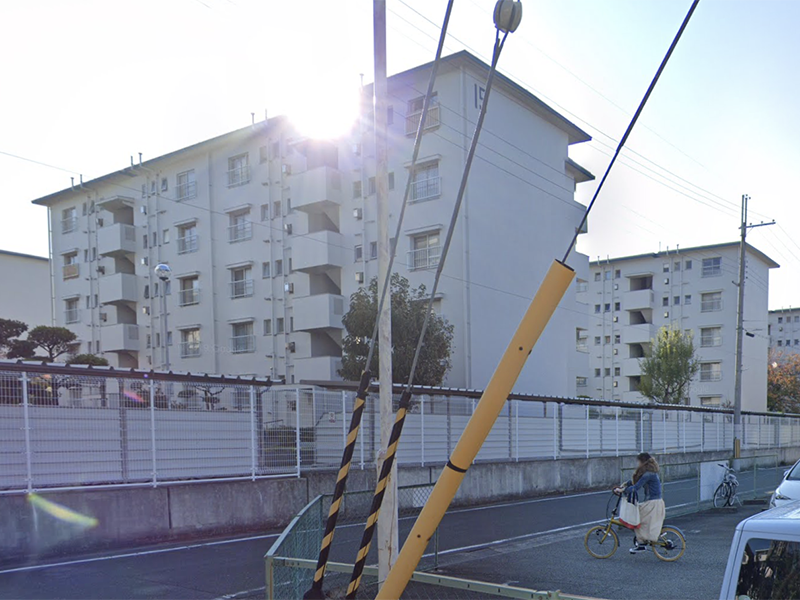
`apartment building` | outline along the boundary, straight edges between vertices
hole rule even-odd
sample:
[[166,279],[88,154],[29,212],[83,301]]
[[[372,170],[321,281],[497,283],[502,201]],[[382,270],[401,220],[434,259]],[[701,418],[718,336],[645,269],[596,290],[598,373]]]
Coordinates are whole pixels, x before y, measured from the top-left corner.
[[[594,261],[590,266],[591,272],[586,295],[590,319],[589,329],[578,333],[579,344],[589,353],[591,373],[590,396],[627,401],[644,401],[638,390],[641,379],[640,361],[661,326],[678,327],[692,334],[700,363],[700,370],[690,389],[692,405],[723,406],[733,402],[734,394],[739,254],[740,246],[738,242]],[[769,270],[780,265],[749,244],[746,249],[745,330],[742,379],[743,391],[742,406],[744,410],[766,410],[766,394],[768,333],[767,317]]]
[[769,321],[768,325],[769,345],[769,350],[779,353],[787,353],[792,354],[800,352],[800,308],[788,308],[784,309],[774,310],[769,311]]
[[50,271],[47,258],[45,257],[0,250],[0,280],[3,292],[0,296],[0,318],[19,320],[27,324],[30,328],[40,325],[52,325],[52,318],[50,284]]
[[[57,322],[73,329],[81,339],[81,351],[99,352],[121,367],[164,368],[168,349],[172,370],[283,377],[289,382],[336,379],[341,360],[342,320],[350,295],[377,275],[377,235],[371,89],[366,86],[361,118],[349,134],[331,142],[301,138],[286,118],[277,117],[127,168],[34,201],[50,210]],[[484,386],[551,262],[563,250],[579,222],[584,207],[574,200],[575,186],[593,176],[567,157],[569,146],[591,138],[510,79],[499,75],[436,302],[436,310],[455,325],[455,348],[447,386]],[[465,51],[442,59],[401,237],[397,241],[397,270],[414,285],[431,285],[483,93],[488,66]],[[523,391],[572,396],[588,369],[586,355],[565,339],[585,317],[575,289],[570,291],[531,357],[517,388]],[[389,78],[390,232],[395,230],[430,67],[429,63]],[[573,252],[569,263],[585,281],[588,273],[588,257]],[[157,263],[168,263],[173,272],[166,285],[152,274]],[[162,322],[161,300],[166,293],[167,327]]]

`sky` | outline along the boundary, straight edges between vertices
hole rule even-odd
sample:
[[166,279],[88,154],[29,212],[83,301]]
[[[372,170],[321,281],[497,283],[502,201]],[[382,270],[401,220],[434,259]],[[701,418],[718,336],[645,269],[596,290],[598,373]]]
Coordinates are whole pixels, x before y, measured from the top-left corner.
[[[46,209],[29,204],[31,200],[69,186],[71,176],[89,179],[124,167],[141,151],[145,160],[251,123],[252,116],[287,114],[313,133],[330,134],[344,129],[355,113],[359,83],[372,81],[372,14],[369,0],[101,0],[0,0],[0,78],[4,86],[0,115],[0,174],[4,183],[0,208],[0,249],[47,255]],[[800,115],[796,100],[800,95],[800,36],[796,35],[800,3],[786,0],[702,0],[600,196],[577,248],[594,259],[738,240],[740,196],[750,194],[751,222],[777,220],[776,225],[751,230],[748,240],[782,265],[770,277],[770,308],[799,306],[800,245],[794,227],[800,213],[790,175],[800,160]],[[571,147],[570,156],[600,178],[617,144],[691,3],[685,0],[524,0],[523,24],[508,38],[499,69],[592,135],[593,141]],[[446,0],[388,0],[388,64],[390,74],[432,60]],[[494,0],[456,0],[445,52],[466,49],[488,61],[494,34],[491,16]],[[587,204],[598,182],[581,184],[576,199]]]

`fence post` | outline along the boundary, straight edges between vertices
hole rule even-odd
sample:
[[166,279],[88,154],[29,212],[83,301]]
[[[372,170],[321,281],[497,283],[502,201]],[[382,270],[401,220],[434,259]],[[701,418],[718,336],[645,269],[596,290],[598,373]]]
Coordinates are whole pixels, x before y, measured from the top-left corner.
[[149,382],[150,400],[151,434],[152,473],[152,481],[153,487],[157,487],[157,469],[156,446],[155,412],[155,381],[151,379]]
[[714,418],[715,422],[717,426],[716,429],[716,437],[717,439],[716,448],[717,452],[721,448],[720,443],[720,424],[717,420],[717,416],[715,413]]
[[758,418],[758,448],[760,449],[762,446],[762,418],[760,415]]
[[[423,393],[420,397],[420,418],[421,440],[421,466],[424,467],[425,463],[425,417],[424,404],[425,396]],[[437,530],[437,536],[438,534],[438,528]]]
[[519,405],[520,401],[515,399],[514,404],[514,410],[515,432],[515,456],[517,463],[520,459],[519,446]]
[[589,408],[588,404],[585,405],[586,425],[586,458],[588,459],[590,455],[590,415]]
[[615,456],[619,458],[619,419],[620,407],[616,405],[615,410]]
[[644,452],[644,427],[643,422],[644,424],[643,415],[643,409],[640,409],[640,452]]
[[508,422],[507,424],[508,440],[508,455],[509,461],[513,460],[514,456],[513,433],[513,422],[512,424],[513,414],[512,407],[513,399],[506,402]]
[[553,403],[553,459],[556,460],[558,459],[558,418],[559,408],[561,406],[557,403]]
[[300,392],[299,387],[295,389],[296,423],[296,436],[295,440],[296,444],[296,453],[297,475],[300,478],[301,470],[301,438],[300,431],[301,427],[300,408]]
[[32,479],[32,459],[31,452],[30,429],[29,401],[28,388],[28,381],[27,372],[22,372],[21,376],[22,390],[23,408],[25,452],[26,462],[26,481],[28,494],[33,491]]
[[255,411],[255,387],[251,385],[249,394],[250,398],[250,427],[251,437],[250,441],[251,449],[251,479],[255,481],[257,464],[256,463],[257,456],[256,447],[256,434]]
[[347,430],[347,417],[346,404],[347,398],[345,389],[341,392],[342,400],[342,452],[346,446]]
[[663,449],[665,455],[667,452],[667,427],[666,425],[667,421],[668,411],[664,410],[662,413],[662,423],[663,445]]

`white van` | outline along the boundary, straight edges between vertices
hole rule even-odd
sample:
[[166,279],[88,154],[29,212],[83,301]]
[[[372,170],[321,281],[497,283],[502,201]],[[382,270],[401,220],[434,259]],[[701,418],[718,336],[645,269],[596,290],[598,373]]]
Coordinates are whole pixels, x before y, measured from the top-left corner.
[[763,512],[744,520],[736,526],[719,600],[755,600],[800,598],[800,502],[794,502]]

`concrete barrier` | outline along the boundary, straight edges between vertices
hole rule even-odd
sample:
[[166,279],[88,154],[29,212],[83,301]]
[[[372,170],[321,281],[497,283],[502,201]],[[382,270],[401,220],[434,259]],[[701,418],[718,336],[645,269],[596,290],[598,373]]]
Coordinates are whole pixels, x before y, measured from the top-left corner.
[[[312,471],[299,478],[225,482],[205,482],[144,487],[97,489],[40,493],[42,497],[97,519],[97,527],[87,528],[58,519],[32,505],[25,495],[0,495],[0,563],[21,562],[39,557],[83,552],[98,549],[239,533],[258,533],[282,528],[312,497],[333,491],[335,471]],[[621,469],[633,467],[634,456],[477,463],[469,471],[454,501],[454,505],[465,506],[515,499],[612,487],[621,481]],[[442,467],[438,466],[402,468],[399,473],[399,485],[411,485],[435,482]],[[730,459],[729,452],[692,452],[657,456],[662,465]],[[376,475],[375,469],[352,470],[348,483],[349,490],[372,489]],[[781,464],[789,464],[800,458],[800,446],[779,450]],[[756,453],[744,453],[745,460]]]

